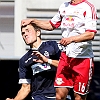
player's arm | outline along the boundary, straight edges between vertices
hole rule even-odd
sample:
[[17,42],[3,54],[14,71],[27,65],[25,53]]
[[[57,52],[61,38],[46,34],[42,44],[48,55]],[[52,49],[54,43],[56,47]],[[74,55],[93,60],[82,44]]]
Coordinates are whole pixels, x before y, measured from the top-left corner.
[[39,58],[37,59],[33,59],[33,61],[43,63],[48,63],[56,67],[57,67],[59,62],[60,61],[56,60],[49,59],[43,55],[39,52],[37,51],[33,51],[33,53],[32,54],[37,56]]
[[62,38],[60,41],[61,44],[66,46],[67,45],[73,42],[82,42],[86,41],[93,40],[95,35],[95,32],[90,32],[88,31],[84,33],[76,36],[72,36],[67,38]]
[[[86,8],[85,23],[84,27],[85,27],[85,33],[79,35],[78,36],[73,36],[72,39],[73,42],[84,42],[85,41],[93,40],[96,33],[97,33],[96,25],[97,24],[96,21],[97,21],[97,12],[96,12],[96,8],[92,5],[91,7],[89,6]],[[92,8],[92,9],[91,8]]]
[[90,32],[88,31],[82,34],[77,36],[73,36],[72,38],[72,42],[82,42],[86,41],[93,40],[95,35],[95,32]]
[[30,92],[31,91],[30,87],[31,88],[30,84],[23,83],[25,84],[22,84],[21,88],[18,92],[15,98],[12,99],[8,98],[5,100],[24,100]]
[[49,20],[44,20],[32,19],[23,19],[21,22],[21,26],[24,25],[22,26],[29,24],[30,23],[34,23],[35,24],[42,29],[51,31],[52,30],[55,28],[51,25]]
[[48,63],[56,67],[58,67],[58,65],[59,61],[57,60],[48,59]]

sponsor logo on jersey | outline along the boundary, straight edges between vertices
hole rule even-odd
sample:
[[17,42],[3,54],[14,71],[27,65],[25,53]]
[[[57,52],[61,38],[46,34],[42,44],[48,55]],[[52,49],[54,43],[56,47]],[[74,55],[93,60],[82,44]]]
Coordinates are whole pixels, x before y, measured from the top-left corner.
[[63,26],[71,28],[75,27],[74,26],[74,18],[71,16],[65,18],[65,23],[64,21]]
[[66,20],[70,22],[74,21],[74,18],[70,16],[71,17],[66,18]]

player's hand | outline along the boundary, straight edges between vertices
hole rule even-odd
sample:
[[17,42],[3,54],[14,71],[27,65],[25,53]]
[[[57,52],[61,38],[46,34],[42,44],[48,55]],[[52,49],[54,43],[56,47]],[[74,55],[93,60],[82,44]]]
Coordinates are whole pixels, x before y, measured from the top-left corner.
[[73,42],[72,39],[72,37],[67,37],[69,38],[63,38],[58,42],[61,44],[64,46],[65,46]]
[[15,99],[7,98],[5,99],[8,100],[13,100]]
[[21,21],[21,26],[24,26],[29,24],[34,20],[32,19],[24,19],[22,20]]
[[45,62],[46,64],[48,62],[48,58],[47,58],[38,51],[33,51],[32,55],[35,55],[39,58],[37,59],[33,59],[33,61],[43,63]]

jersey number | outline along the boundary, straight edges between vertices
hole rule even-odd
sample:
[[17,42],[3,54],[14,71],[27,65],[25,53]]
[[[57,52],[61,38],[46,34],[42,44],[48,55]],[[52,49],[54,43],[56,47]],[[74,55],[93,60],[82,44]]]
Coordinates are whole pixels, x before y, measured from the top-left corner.
[[85,83],[83,83],[79,82],[79,91],[84,92],[85,90]]

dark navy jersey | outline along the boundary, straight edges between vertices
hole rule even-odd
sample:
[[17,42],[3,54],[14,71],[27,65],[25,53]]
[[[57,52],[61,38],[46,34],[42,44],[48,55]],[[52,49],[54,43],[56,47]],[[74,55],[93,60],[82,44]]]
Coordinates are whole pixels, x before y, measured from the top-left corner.
[[[25,83],[31,84],[32,88],[32,97],[34,97],[36,95],[43,95],[48,97],[52,97],[55,96],[54,80],[55,79],[56,71],[57,68],[53,66],[48,64],[49,63],[42,63],[44,64],[33,62],[34,57],[35,59],[38,58],[34,55],[30,55],[32,54],[32,49],[31,49],[20,59],[19,64],[19,82],[20,84]],[[60,55],[61,51],[58,46],[57,42],[55,41],[48,41],[46,42],[42,42],[42,43],[38,49],[37,50],[42,54],[48,58],[51,59],[55,60],[59,60]]]

